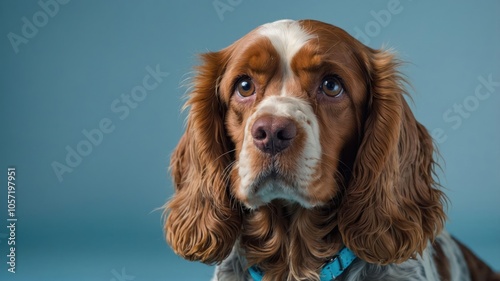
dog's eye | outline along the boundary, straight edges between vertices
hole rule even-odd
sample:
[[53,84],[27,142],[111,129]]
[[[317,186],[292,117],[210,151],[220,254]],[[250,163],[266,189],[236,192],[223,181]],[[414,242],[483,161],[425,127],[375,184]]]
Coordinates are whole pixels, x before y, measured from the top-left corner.
[[335,76],[328,76],[324,78],[323,78],[322,82],[320,86],[320,91],[326,95],[330,97],[340,97],[344,92],[344,90],[341,82],[339,78]]
[[255,86],[250,77],[246,76],[244,76],[237,80],[236,85],[236,90],[239,95],[243,97],[248,97],[254,94],[255,92]]

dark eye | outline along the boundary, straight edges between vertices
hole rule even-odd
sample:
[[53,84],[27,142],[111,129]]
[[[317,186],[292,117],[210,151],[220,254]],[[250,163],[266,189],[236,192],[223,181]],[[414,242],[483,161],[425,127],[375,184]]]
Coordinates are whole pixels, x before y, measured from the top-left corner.
[[250,77],[246,76],[244,76],[237,80],[235,89],[238,94],[243,97],[248,97],[254,94],[255,92],[255,86]]
[[344,92],[344,90],[341,82],[339,78],[335,76],[328,76],[324,78],[323,79],[321,83],[320,90],[320,91],[326,95],[330,97],[340,97]]

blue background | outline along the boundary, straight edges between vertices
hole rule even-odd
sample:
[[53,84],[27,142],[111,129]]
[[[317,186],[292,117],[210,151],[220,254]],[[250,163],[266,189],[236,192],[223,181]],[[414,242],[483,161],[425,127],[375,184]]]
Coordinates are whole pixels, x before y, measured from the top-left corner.
[[[450,199],[448,229],[499,271],[500,266],[500,86],[495,86],[488,97],[474,104],[474,92],[482,76],[500,82],[500,2],[496,0],[484,1],[400,1],[399,12],[384,22],[377,22],[377,15],[392,1],[305,1],[221,0],[215,3],[228,3],[230,9],[218,14],[212,1],[73,1],[59,6],[59,11],[45,22],[38,1],[0,1],[0,121],[1,136],[0,157],[0,280],[210,280],[213,268],[176,257],[164,241],[160,208],[174,191],[167,170],[170,154],[182,133],[185,114],[180,112],[184,91],[183,80],[191,76],[192,67],[197,63],[196,54],[225,47],[258,25],[283,18],[313,18],[337,25],[354,35],[359,28],[369,37],[363,41],[376,49],[384,45],[396,49],[402,59],[409,62],[403,69],[412,83],[413,109],[418,119],[431,130],[441,130],[439,149],[443,159],[440,179]],[[68,146],[76,149],[78,143],[86,139],[82,131],[96,129],[103,118],[109,118],[114,127],[70,173],[64,173],[60,182],[51,166],[54,161],[64,164]],[[17,271],[15,275],[7,272],[7,203],[7,169],[11,166],[17,167]],[[123,120],[111,108],[112,102],[142,83],[148,65],[154,69],[158,64],[161,71],[170,73]],[[34,14],[41,25],[35,35],[19,45],[17,54],[8,37],[10,32],[22,36],[23,16],[33,23]],[[470,110],[464,118],[453,111],[454,105],[466,102]]]

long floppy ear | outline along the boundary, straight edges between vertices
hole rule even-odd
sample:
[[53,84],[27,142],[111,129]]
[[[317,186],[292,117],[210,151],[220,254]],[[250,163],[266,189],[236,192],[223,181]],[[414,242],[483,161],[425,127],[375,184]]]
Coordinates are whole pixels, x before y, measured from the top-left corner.
[[229,176],[225,174],[233,156],[231,152],[233,148],[226,134],[224,123],[226,107],[221,101],[217,92],[217,82],[223,71],[225,55],[224,51],[215,53],[209,53],[202,55],[203,63],[198,69],[198,73],[194,81],[194,87],[186,104],[189,108],[189,112],[186,130],[171,158],[171,170],[176,192],[172,199],[167,203],[165,213],[168,217],[165,224],[166,238],[175,253],[189,260],[197,260],[207,263],[218,263],[228,256],[239,234],[241,226],[241,217],[238,208],[229,191]]
[[339,227],[344,243],[362,259],[368,262],[381,264],[400,263],[422,252],[426,246],[442,229],[445,218],[443,207],[444,197],[433,178],[434,173],[433,146],[432,140],[426,129],[416,121],[404,97],[404,82],[397,70],[399,63],[389,51],[371,50],[369,65],[370,89],[366,120],[364,126],[364,135],[355,160],[352,177],[346,191],[346,195],[339,212]]

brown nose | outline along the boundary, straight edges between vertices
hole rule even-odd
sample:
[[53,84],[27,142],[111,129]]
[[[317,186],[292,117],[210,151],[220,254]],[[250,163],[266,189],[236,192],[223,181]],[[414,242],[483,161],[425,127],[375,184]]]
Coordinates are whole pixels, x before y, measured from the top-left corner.
[[270,115],[261,117],[254,122],[251,131],[255,146],[265,153],[275,155],[289,147],[293,139],[297,134],[297,129],[295,123],[289,119],[284,117],[268,116]]

